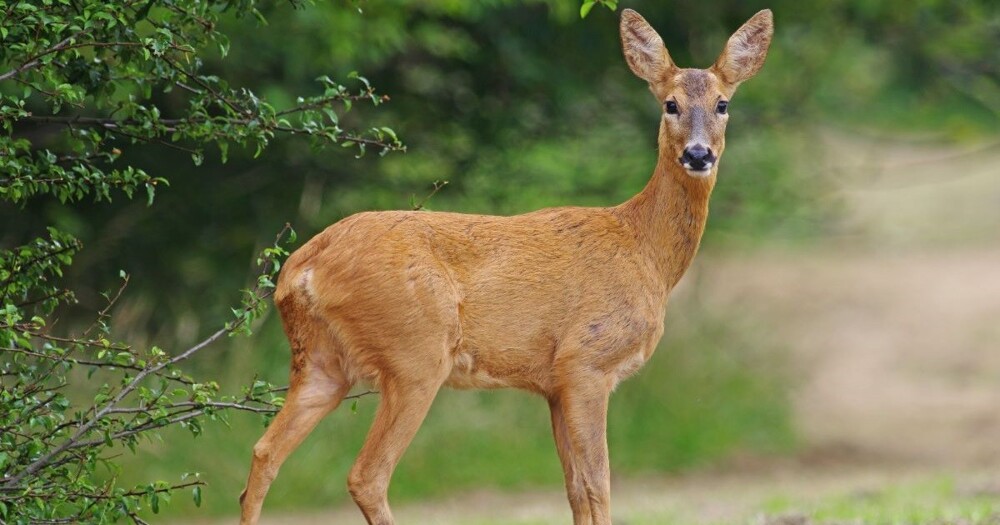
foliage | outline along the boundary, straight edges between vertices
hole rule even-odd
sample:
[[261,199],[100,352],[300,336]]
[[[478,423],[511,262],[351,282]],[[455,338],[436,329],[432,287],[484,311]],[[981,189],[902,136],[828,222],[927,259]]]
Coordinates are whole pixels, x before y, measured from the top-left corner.
[[613,11],[617,8],[618,0],[584,0],[580,8],[580,14],[581,18],[585,18],[590,12],[596,4],[601,4]]
[[[221,14],[230,9],[239,14],[259,14],[252,1],[170,2],[160,5],[154,1],[87,2],[82,5],[66,0],[45,0],[41,5],[31,2],[13,2],[6,7],[1,30],[4,41],[0,64],[10,69],[0,75],[0,80],[16,83],[22,90],[4,89],[0,114],[4,134],[0,137],[1,189],[6,199],[19,204],[39,193],[55,194],[61,201],[78,200],[90,193],[97,199],[109,199],[111,187],[129,194],[144,187],[152,200],[154,186],[162,180],[130,166],[116,168],[115,161],[130,144],[153,141],[189,153],[196,164],[202,163],[205,144],[216,144],[225,160],[230,142],[253,149],[258,154],[278,133],[312,136],[318,144],[334,143],[357,148],[359,155],[372,147],[383,153],[403,148],[390,128],[374,128],[361,133],[340,128],[337,107],[347,111],[356,100],[377,104],[387,99],[376,94],[365,78],[353,75],[362,88],[355,93],[325,76],[319,78],[323,93],[298,99],[296,104],[279,110],[249,89],[231,87],[225,80],[202,71],[204,60],[198,55],[213,45],[224,58],[230,41],[216,29]],[[54,126],[63,128],[58,139],[32,140],[26,131]],[[163,110],[154,96],[168,100],[176,115]],[[55,154],[46,145],[61,150]]]
[[[191,487],[195,503],[201,505],[201,482],[197,474],[184,476],[176,483],[156,481],[126,489],[115,482],[120,469],[115,458],[124,446],[134,453],[143,439],[153,439],[163,427],[179,426],[198,436],[204,420],[227,420],[227,410],[243,410],[271,416],[281,404],[280,389],[257,379],[238,396],[220,396],[218,382],[195,379],[178,366],[223,336],[249,332],[250,325],[259,317],[274,286],[273,279],[286,252],[278,242],[290,229],[286,226],[272,248],[265,250],[257,261],[262,269],[254,287],[245,291],[240,307],[233,309],[234,319],[191,348],[171,355],[157,347],[143,349],[112,340],[108,322],[111,310],[130,279],[122,272],[122,285],[86,330],[71,336],[54,335],[46,326],[56,305],[73,297],[47,280],[68,264],[80,244],[58,232],[12,253],[5,253],[0,269],[5,305],[0,326],[0,352],[5,356],[0,368],[4,388],[0,396],[0,466],[5,474],[0,481],[0,518],[9,523],[68,522],[106,522],[125,517],[141,522],[138,514],[145,504],[156,514],[174,490]],[[96,386],[93,392],[83,395],[79,383],[85,377]],[[97,470],[104,466],[112,475],[101,483]]]
[[828,495],[816,501],[795,498],[786,493],[773,494],[760,505],[762,511],[775,517],[762,525],[777,525],[788,519],[798,519],[806,525],[832,525],[838,523],[856,523],[860,525],[885,525],[901,523],[920,525],[995,525],[1000,523],[1000,507],[994,487],[972,475],[957,477],[940,475],[932,477],[903,476],[902,479],[891,477],[885,482],[870,488]]
[[[326,76],[319,77],[320,91],[279,109],[255,93],[204,71],[204,57],[214,49],[224,58],[231,44],[219,27],[224,17],[264,17],[252,1],[127,0],[123,2],[47,0],[0,3],[0,127],[0,200],[18,206],[53,198],[65,206],[83,201],[108,202],[116,192],[129,198],[141,191],[150,206],[157,187],[169,181],[121,158],[136,146],[156,143],[190,156],[196,166],[203,162],[206,146],[214,146],[226,163],[230,143],[253,151],[256,157],[279,135],[307,135],[317,147],[334,144],[353,149],[359,157],[371,149],[381,154],[405,149],[390,127],[374,127],[360,131],[340,126],[340,116],[359,101],[377,106],[387,100],[357,73],[347,75],[358,88],[351,90]],[[146,348],[117,340],[110,331],[111,312],[131,278],[122,270],[120,286],[84,329],[57,329],[59,308],[75,303],[75,295],[61,284],[63,274],[83,245],[74,236],[49,226],[47,236],[0,252],[0,356],[0,473],[0,523],[107,522],[126,517],[138,523],[145,508],[157,513],[177,489],[190,488],[196,505],[202,502],[199,474],[185,474],[178,482],[152,481],[125,487],[118,481],[122,448],[135,452],[144,440],[155,439],[162,428],[181,427],[198,436],[207,420],[227,422],[229,410],[259,413],[266,423],[281,404],[283,389],[255,379],[237,395],[221,395],[219,382],[185,373],[180,366],[210,345],[230,335],[247,334],[265,309],[282,259],[287,255],[282,238],[294,243],[294,233],[288,224],[256,260],[260,272],[228,322],[188,349],[170,353],[156,346]]]

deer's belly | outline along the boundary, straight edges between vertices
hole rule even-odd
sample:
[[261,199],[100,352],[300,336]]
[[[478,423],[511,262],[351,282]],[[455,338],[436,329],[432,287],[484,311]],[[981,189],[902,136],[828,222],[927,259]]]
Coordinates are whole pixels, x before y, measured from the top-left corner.
[[455,361],[450,374],[445,383],[448,387],[463,389],[486,389],[505,388],[514,386],[509,379],[492,375],[489,371],[477,367],[476,360],[471,353],[461,352],[454,357]]
[[543,393],[550,377],[548,361],[540,353],[527,350],[501,347],[483,351],[479,349],[463,348],[454,355],[452,369],[445,383],[449,387],[463,389],[483,389],[516,388]]

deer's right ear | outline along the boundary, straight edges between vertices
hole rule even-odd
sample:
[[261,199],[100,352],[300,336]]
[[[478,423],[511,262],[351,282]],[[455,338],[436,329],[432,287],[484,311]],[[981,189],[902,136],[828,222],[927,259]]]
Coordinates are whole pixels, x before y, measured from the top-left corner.
[[663,79],[667,71],[673,68],[673,64],[661,38],[642,16],[632,9],[624,9],[621,15],[620,32],[625,59],[633,73],[650,83]]

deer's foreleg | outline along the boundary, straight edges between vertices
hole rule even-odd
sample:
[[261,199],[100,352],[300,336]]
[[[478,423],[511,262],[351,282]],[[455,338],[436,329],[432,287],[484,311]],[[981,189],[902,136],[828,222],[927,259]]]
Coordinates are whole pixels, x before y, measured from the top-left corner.
[[591,525],[592,519],[590,505],[581,470],[577,467],[569,437],[569,432],[565,422],[563,410],[558,400],[550,400],[551,422],[557,451],[564,471],[567,494],[572,511],[574,525]]
[[581,522],[596,525],[611,525],[610,502],[610,471],[606,433],[606,424],[609,390],[602,387],[607,383],[603,377],[580,377],[564,388],[558,399],[567,430],[574,466],[582,483],[590,510],[591,522]]

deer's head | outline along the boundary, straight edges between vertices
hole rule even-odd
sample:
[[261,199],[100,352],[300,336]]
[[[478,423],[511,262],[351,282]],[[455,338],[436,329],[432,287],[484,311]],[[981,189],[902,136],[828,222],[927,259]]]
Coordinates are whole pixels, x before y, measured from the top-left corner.
[[719,160],[724,150],[729,101],[739,84],[755,75],[763,65],[773,35],[773,22],[771,10],[759,11],[730,37],[721,55],[712,66],[706,69],[678,68],[671,59],[660,36],[638,13],[626,8],[621,15],[620,31],[625,58],[631,70],[639,77],[649,83],[650,89],[662,107],[663,112],[658,141],[661,156],[673,157],[692,177],[712,177],[716,172]]

